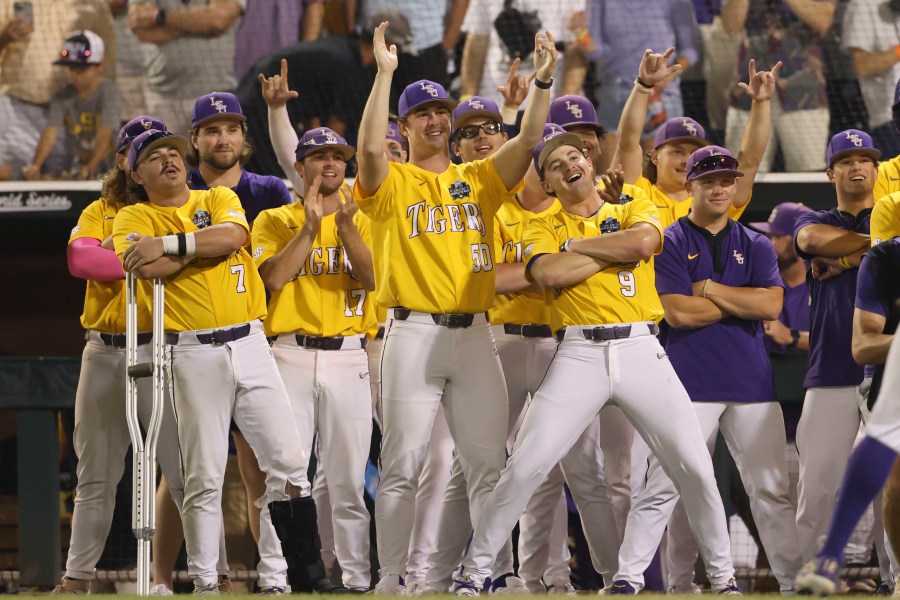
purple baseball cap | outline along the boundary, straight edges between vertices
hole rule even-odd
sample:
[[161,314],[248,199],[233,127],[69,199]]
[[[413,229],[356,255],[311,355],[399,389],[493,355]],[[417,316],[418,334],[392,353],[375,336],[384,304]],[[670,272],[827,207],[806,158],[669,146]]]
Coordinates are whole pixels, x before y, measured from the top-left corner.
[[323,147],[332,147],[341,151],[342,155],[346,161],[353,157],[355,153],[355,149],[351,146],[347,144],[345,139],[329,128],[325,127],[321,127],[306,131],[300,139],[295,152],[296,161],[301,162],[308,153]]
[[565,128],[576,126],[591,126],[600,130],[604,130],[597,117],[595,107],[587,98],[577,95],[567,95],[556,98],[550,105],[548,120]]
[[719,146],[709,145],[695,151],[687,158],[687,182],[716,173],[729,173],[739,177],[745,175],[738,170],[738,163],[729,150]]
[[198,127],[209,120],[226,117],[245,122],[246,118],[244,117],[240,103],[236,95],[226,92],[214,92],[200,97],[195,102],[192,112],[192,128]]
[[129,151],[128,158],[129,166],[133,172],[139,165],[142,158],[151,151],[161,146],[168,146],[176,149],[183,156],[187,147],[187,142],[185,138],[173,134],[167,131],[163,131],[154,129],[150,129],[142,133],[133,139]]
[[801,203],[785,202],[775,206],[769,216],[767,222],[753,222],[749,223],[750,227],[765,234],[769,234],[778,236],[793,235],[796,221],[803,215],[814,211]]
[[842,158],[847,155],[856,153],[863,154],[870,157],[873,161],[877,161],[881,156],[881,152],[875,148],[871,136],[867,133],[863,131],[855,129],[849,129],[834,135],[828,145],[826,153],[826,161],[830,170],[833,166],[834,162]]
[[430,103],[435,103],[445,107],[452,112],[456,108],[457,102],[449,97],[444,87],[438,83],[424,79],[414,82],[406,87],[400,97],[398,104],[398,114],[402,120],[414,109],[420,106]]
[[408,145],[408,141],[402,134],[399,129],[398,124],[392,120],[388,120],[388,128],[387,132],[386,139],[396,141],[402,145],[405,149]]
[[661,127],[656,131],[654,142],[654,149],[658,149],[662,145],[667,143],[683,141],[697,143],[702,147],[711,144],[705,138],[705,129],[696,121],[688,117],[679,117],[670,119]]
[[116,143],[116,152],[120,153],[139,135],[150,129],[155,129],[161,131],[168,131],[165,123],[158,119],[150,116],[142,115],[127,122],[119,131]]
[[502,124],[502,118],[500,114],[498,105],[494,101],[484,97],[477,96],[473,96],[459,103],[453,111],[453,128],[454,132],[459,128],[463,126],[471,119],[480,117],[490,119]]
[[534,167],[542,181],[544,177],[543,168],[545,162],[552,151],[561,146],[566,145],[570,145],[582,152],[583,144],[581,138],[576,134],[566,132],[563,128],[554,123],[549,123],[545,125],[542,139],[538,143],[533,151],[533,157]]

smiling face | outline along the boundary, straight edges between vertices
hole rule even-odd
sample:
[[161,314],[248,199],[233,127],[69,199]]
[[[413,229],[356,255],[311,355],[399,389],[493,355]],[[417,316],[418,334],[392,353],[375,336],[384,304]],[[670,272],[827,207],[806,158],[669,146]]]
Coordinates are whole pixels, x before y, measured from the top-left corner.
[[576,134],[582,139],[583,147],[591,161],[596,165],[599,160],[601,155],[600,138],[598,137],[596,127],[589,125],[578,125],[565,128],[570,132]]
[[426,104],[413,109],[398,125],[401,132],[409,141],[411,150],[414,154],[420,152],[429,154],[433,152],[437,152],[448,148],[451,126],[451,110],[440,104]]
[[835,161],[832,167],[826,173],[835,186],[837,193],[842,196],[864,196],[872,193],[877,175],[877,165],[871,157],[861,153],[850,153]]
[[714,220],[727,215],[736,195],[738,178],[732,173],[713,173],[707,176],[703,176],[685,184],[685,188],[693,195],[692,213],[696,213],[698,217],[708,220]]
[[544,162],[543,169],[544,178],[543,185],[545,192],[556,196],[562,200],[572,199],[576,200],[585,197],[594,191],[593,166],[589,158],[585,156],[583,150],[570,145],[562,145],[552,151]]
[[313,181],[317,176],[321,178],[320,187],[320,193],[324,196],[328,196],[338,191],[344,181],[346,169],[346,161],[342,152],[333,148],[322,148],[310,152],[304,156],[303,161],[295,163],[295,168],[302,178],[307,189],[312,185]]
[[[454,151],[465,163],[486,158],[494,154],[507,140],[507,134],[503,132],[498,122],[484,117],[475,117],[466,122],[459,130],[452,145]],[[467,135],[476,132],[473,138],[464,137],[463,132]],[[487,133],[486,129],[496,129],[496,133]]]
[[216,169],[224,171],[233,167],[239,162],[245,139],[245,135],[241,122],[234,119],[224,118],[209,121],[203,124],[191,133],[191,143],[197,151],[200,163],[204,163]]
[[155,193],[165,194],[171,190],[183,188],[186,184],[186,171],[182,155],[177,149],[171,146],[162,145],[142,156],[136,168],[131,175],[133,180],[144,187],[150,197]]
[[657,168],[657,186],[667,189],[680,189],[684,186],[686,179],[686,166],[688,157],[701,146],[692,142],[682,141],[664,144],[651,153],[651,159]]

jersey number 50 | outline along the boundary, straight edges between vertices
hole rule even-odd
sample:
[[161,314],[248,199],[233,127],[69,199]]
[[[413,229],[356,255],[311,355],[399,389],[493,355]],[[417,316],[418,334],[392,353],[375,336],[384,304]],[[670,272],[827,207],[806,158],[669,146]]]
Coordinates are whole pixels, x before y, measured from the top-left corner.
[[479,244],[472,244],[471,248],[473,263],[473,272],[476,273],[483,271],[490,271],[493,269],[493,265],[490,247],[486,244],[483,243]]

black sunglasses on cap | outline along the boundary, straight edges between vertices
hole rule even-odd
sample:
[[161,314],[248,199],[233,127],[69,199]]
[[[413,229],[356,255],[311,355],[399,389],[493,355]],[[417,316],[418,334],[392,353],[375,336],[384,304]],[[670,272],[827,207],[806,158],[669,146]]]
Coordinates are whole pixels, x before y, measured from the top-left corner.
[[713,155],[699,161],[692,165],[687,175],[687,179],[691,180],[711,172],[732,171],[738,174],[738,162],[734,157],[726,155]]
[[483,130],[486,135],[494,135],[499,133],[503,130],[501,124],[494,122],[487,122],[480,125],[467,125],[458,129],[456,135],[457,139],[461,138],[466,139],[473,139],[479,135],[479,130]]

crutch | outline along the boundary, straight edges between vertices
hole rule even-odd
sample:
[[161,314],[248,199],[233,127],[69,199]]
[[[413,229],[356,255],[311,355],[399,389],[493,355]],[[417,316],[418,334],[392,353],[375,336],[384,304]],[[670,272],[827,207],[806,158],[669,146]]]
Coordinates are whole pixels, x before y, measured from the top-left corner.
[[[133,453],[132,529],[137,540],[137,594],[143,596],[150,595],[150,558],[151,542],[155,529],[156,448],[163,411],[165,378],[164,355],[165,344],[164,327],[164,299],[165,289],[161,279],[153,280],[153,305],[152,314],[153,324],[152,355],[150,363],[137,363],[138,336],[137,318],[136,277],[129,271],[126,275],[126,394],[127,422],[131,438]],[[138,409],[137,378],[152,377],[153,385],[151,417],[144,437],[141,428]]]

